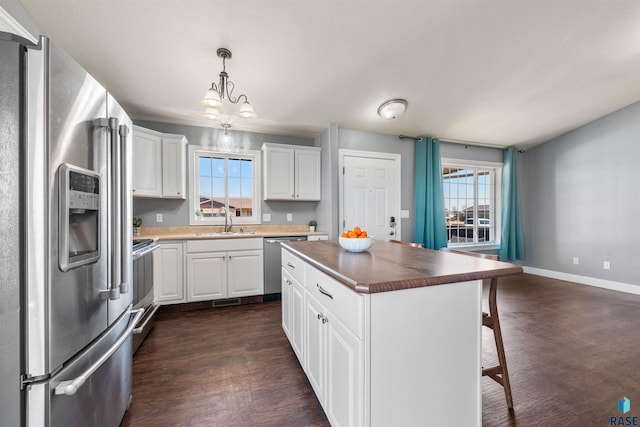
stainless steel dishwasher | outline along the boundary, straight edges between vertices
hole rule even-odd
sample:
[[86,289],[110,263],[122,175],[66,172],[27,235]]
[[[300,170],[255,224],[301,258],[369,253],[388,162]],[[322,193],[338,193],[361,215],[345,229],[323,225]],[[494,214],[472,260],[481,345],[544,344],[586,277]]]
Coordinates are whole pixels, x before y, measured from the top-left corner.
[[264,238],[264,295],[264,301],[281,299],[281,242],[296,241],[307,241],[307,236],[289,236],[283,237]]

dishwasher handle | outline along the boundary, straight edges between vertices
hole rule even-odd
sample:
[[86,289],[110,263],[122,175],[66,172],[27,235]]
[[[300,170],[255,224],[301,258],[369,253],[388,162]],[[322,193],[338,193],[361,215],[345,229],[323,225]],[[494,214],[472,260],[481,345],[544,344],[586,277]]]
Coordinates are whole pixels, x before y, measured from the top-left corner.
[[307,241],[307,238],[305,237],[299,237],[297,238],[277,239],[265,239],[265,242],[270,244],[274,244],[283,242],[296,241]]

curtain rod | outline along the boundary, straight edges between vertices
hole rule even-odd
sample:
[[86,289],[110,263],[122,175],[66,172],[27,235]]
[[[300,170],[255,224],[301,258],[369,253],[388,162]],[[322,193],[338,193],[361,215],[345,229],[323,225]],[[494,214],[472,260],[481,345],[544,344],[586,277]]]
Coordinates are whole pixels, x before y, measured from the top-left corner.
[[[446,138],[443,138],[439,141],[468,146],[474,146],[490,148],[506,150],[508,148],[499,145],[486,143],[480,143],[461,140],[450,139]],[[423,138],[417,137],[408,136],[400,134],[398,136],[400,140],[407,139],[411,139],[417,141],[419,141]],[[525,151],[521,149],[516,150],[521,154]]]

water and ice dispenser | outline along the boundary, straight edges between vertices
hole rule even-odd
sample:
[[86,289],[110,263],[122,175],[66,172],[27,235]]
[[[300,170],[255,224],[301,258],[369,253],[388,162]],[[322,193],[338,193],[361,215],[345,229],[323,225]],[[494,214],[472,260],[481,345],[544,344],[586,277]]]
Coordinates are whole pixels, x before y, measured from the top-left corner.
[[62,271],[92,263],[100,258],[100,178],[98,173],[68,164],[62,164],[59,169],[60,197],[59,201],[60,205],[59,219],[60,223],[59,232],[59,266]]

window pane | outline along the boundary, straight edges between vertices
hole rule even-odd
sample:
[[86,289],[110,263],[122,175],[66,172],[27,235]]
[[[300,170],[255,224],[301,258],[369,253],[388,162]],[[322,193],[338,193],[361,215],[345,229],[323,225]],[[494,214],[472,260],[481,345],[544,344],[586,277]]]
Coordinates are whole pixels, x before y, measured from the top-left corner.
[[480,168],[458,167],[451,165],[443,165],[443,187],[445,203],[446,224],[449,242],[451,244],[469,244],[495,241],[494,200],[496,192],[494,184],[495,174],[493,169]]
[[253,157],[242,154],[220,155],[208,155],[204,152],[199,152],[196,157],[198,174],[196,181],[197,186],[196,193],[199,198],[195,201],[197,209],[201,209],[203,219],[215,220],[215,223],[220,223],[220,214],[225,206],[228,206],[228,215],[243,217],[253,217],[254,212],[255,196],[254,192],[255,184]]

